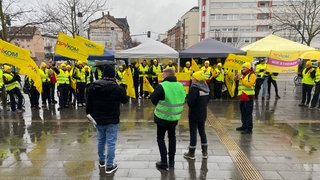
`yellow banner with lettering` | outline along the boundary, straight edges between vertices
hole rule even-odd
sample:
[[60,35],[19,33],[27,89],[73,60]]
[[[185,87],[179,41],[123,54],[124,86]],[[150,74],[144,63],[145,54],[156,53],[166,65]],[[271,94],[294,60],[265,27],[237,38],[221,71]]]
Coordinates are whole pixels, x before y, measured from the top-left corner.
[[242,63],[243,64],[247,62],[252,63],[253,60],[253,56],[245,56],[241,55],[229,54],[225,61],[224,66],[223,64],[224,69],[232,70],[236,71],[240,71],[242,67]]
[[75,39],[84,44],[88,49],[88,54],[91,55],[102,55],[104,52],[104,46],[100,44],[94,42],[80,36],[75,35]]
[[88,55],[88,49],[84,44],[73,38],[61,32],[59,32],[57,42],[55,48],[55,54],[57,54],[76,60],[87,62]]
[[266,70],[267,72],[282,73],[294,73],[298,71],[298,67],[299,59],[298,61],[299,56],[299,52],[280,52],[271,50],[268,58]]
[[[177,79],[177,81],[182,83],[186,92],[186,94],[188,94],[190,85],[190,82],[191,78],[190,73],[175,73],[175,75]],[[162,73],[159,73],[158,76],[158,83],[160,84],[163,80]]]

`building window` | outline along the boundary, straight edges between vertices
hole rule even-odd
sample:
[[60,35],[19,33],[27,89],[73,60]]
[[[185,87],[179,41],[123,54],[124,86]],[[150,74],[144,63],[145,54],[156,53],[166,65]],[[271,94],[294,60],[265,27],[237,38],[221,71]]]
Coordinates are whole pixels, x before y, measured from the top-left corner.
[[256,16],[253,14],[240,14],[239,17],[240,20],[245,20],[252,19],[256,19]]
[[257,17],[259,17],[256,19],[270,19],[269,13],[259,13]]
[[257,7],[257,4],[254,2],[242,2],[241,1],[240,6],[237,7],[246,8],[252,8]]
[[259,7],[270,7],[270,1],[260,1],[259,3]]
[[257,27],[257,31],[260,32],[265,32],[269,31],[269,25],[258,25]]

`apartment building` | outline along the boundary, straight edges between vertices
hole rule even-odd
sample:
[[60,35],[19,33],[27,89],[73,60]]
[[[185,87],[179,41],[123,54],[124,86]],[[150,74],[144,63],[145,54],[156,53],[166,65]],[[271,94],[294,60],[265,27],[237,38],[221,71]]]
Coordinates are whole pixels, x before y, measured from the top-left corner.
[[199,7],[193,7],[181,17],[181,24],[182,22],[181,29],[181,48],[182,50],[186,49],[191,46],[199,42],[200,40],[199,27],[198,29],[199,21]]
[[126,18],[116,18],[112,16],[109,13],[107,14],[102,13],[102,17],[97,19],[90,22],[89,21],[88,35],[89,39],[97,43],[104,45],[106,48],[111,49],[116,51],[118,50],[122,50],[130,48],[131,44],[131,39],[129,27],[128,23]]
[[42,36],[43,38],[45,54],[45,60],[51,60],[53,58],[55,47],[57,41],[57,37],[56,35],[48,34],[43,34]]
[[30,27],[10,27],[8,32],[8,36],[11,40],[12,39],[10,43],[11,43],[21,48],[26,49],[30,51],[30,55],[33,60],[37,62],[37,61],[41,61],[45,59],[45,53],[43,39],[40,31],[38,27],[32,26],[28,26]]
[[[242,47],[252,43],[270,34],[275,34],[280,36],[297,42],[301,42],[301,36],[296,31],[288,29],[284,30],[276,26],[275,21],[272,20],[272,14],[273,10],[284,8],[284,5],[287,0],[199,0],[199,18],[200,24],[199,28],[201,39],[204,39],[210,37],[215,39],[232,45],[236,47]],[[312,45],[320,44],[315,37],[315,41]]]

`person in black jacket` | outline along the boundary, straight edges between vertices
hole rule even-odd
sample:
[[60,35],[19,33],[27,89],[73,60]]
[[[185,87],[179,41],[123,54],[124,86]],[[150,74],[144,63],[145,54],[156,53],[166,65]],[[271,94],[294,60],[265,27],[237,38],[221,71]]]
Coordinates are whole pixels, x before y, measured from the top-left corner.
[[[103,78],[95,81],[89,86],[88,91],[87,104],[86,109],[86,113],[91,115],[98,125],[96,125],[98,144],[98,149],[99,167],[105,167],[106,174],[110,174],[116,171],[118,167],[114,162],[117,137],[119,127],[120,107],[120,103],[127,103],[129,99],[124,88],[117,84],[115,77],[115,69],[110,65],[106,65],[103,71]],[[105,152],[105,146],[107,143],[107,158]]]
[[[175,163],[176,141],[175,129],[179,119],[180,119],[183,110],[186,94],[182,83],[178,82],[175,76],[175,72],[173,68],[169,67],[164,70],[162,76],[164,81],[156,87],[155,91],[151,94],[150,98],[152,102],[156,107],[154,111],[154,121],[157,125],[157,141],[160,153],[161,161],[156,162],[156,167],[159,169],[167,170],[168,166],[167,156],[169,155],[169,167],[173,168]],[[169,150],[167,150],[166,145],[164,139],[166,132],[168,132],[169,146]]]
[[190,138],[189,151],[183,154],[186,159],[195,159],[195,152],[197,141],[197,129],[200,135],[203,158],[206,159],[207,157],[207,147],[208,147],[206,134],[205,129],[205,123],[207,116],[207,105],[209,101],[210,97],[210,90],[208,86],[205,81],[205,77],[203,71],[198,71],[192,74],[192,83],[190,87],[188,101],[189,110],[188,114],[189,120]]

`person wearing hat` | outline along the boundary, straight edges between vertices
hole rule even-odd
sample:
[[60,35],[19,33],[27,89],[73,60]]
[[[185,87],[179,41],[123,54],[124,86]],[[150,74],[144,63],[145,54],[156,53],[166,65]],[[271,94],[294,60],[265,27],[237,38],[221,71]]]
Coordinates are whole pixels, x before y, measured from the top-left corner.
[[256,77],[255,73],[252,72],[251,67],[251,63],[246,62],[242,66],[242,73],[240,74],[236,74],[234,79],[239,81],[238,91],[238,95],[240,102],[240,106],[241,118],[242,126],[235,129],[238,131],[243,131],[240,133],[245,134],[252,134],[253,124],[253,115],[252,117],[253,107],[254,103],[253,102],[255,95],[255,89]]
[[136,98],[138,98],[139,94],[138,95],[139,83],[139,70],[138,72],[139,65],[136,61],[132,61],[130,66],[132,74],[132,75],[134,86]]
[[267,63],[266,65],[266,60],[263,58],[262,57],[259,61],[259,62],[255,67],[255,72],[257,73],[257,77],[255,89],[255,96],[257,100],[259,97],[259,93],[261,89],[261,85],[262,87],[262,95],[261,99],[264,100],[265,100],[267,88],[268,77],[268,73],[266,71]]
[[224,80],[225,74],[223,69],[222,68],[222,63],[219,62],[214,70],[215,71],[214,76],[214,99],[221,99],[222,89],[223,83],[224,85]]
[[55,62],[52,60],[51,59],[48,63],[49,71],[49,76],[51,84],[50,85],[50,95],[51,103],[52,101],[55,105],[57,102],[55,99],[56,89],[56,81],[57,83],[56,75],[52,69],[50,68],[55,66]]
[[[71,77],[70,78],[70,82],[69,91],[67,105],[74,106],[75,106],[76,100],[76,84],[75,80]],[[70,77],[73,73],[74,68],[73,67],[71,64],[66,64],[66,68],[70,75]]]
[[85,106],[85,90],[86,84],[85,73],[83,69],[83,63],[82,61],[78,61],[74,69],[74,71],[72,77],[76,82],[76,89],[77,103],[78,107],[82,107]]
[[149,71],[150,71],[151,76],[152,74],[152,84],[153,88],[157,88],[156,87],[158,84],[158,74],[163,72],[163,68],[162,67],[158,62],[158,60],[154,59],[153,61],[153,65],[151,66]]
[[[311,109],[316,107],[316,105],[319,110],[320,110],[320,97],[319,99],[320,91],[320,61],[318,62],[318,66],[315,70],[315,90],[314,94],[312,98],[310,107]],[[318,103],[318,107],[317,105]]]
[[210,97],[211,97],[214,90],[212,87],[212,83],[211,82],[213,78],[214,72],[213,73],[213,69],[210,65],[210,61],[208,60],[206,60],[203,67],[201,67],[200,71],[201,69],[204,73],[205,77],[205,79],[209,87],[210,91]]
[[[125,89],[121,86],[117,84],[115,76],[115,71],[114,67],[110,65],[106,65],[103,71],[103,78],[95,81],[90,85],[88,89],[88,93],[86,111],[87,115],[91,115],[96,122],[97,123],[96,127],[98,144],[98,159],[100,168],[104,168],[107,175],[114,173],[118,168],[114,161],[115,157],[116,143],[118,135],[119,124],[120,120],[120,103],[124,104],[128,102],[129,98],[127,97]],[[105,147],[107,144],[107,153],[105,153]]]
[[313,67],[312,66],[312,62],[310,61],[308,61],[306,62],[306,66],[303,70],[301,74],[302,76],[302,99],[299,105],[300,106],[308,107],[311,100],[311,95],[314,84],[315,72]]
[[185,67],[183,68],[183,72],[188,73],[191,75],[192,75],[193,71],[191,67],[190,61],[188,61],[185,63]]
[[41,77],[42,83],[42,88],[43,90],[41,94],[42,103],[42,107],[45,108],[47,105],[47,101],[49,106],[51,103],[50,93],[50,89],[51,83],[49,75],[49,69],[47,68],[47,64],[45,62],[41,62],[39,70],[38,70]]
[[120,85],[121,86],[125,89],[127,88],[127,84],[125,78],[126,71],[124,67],[126,65],[120,65],[119,68],[118,72],[117,70],[116,78],[118,81]]
[[[176,126],[181,117],[183,111],[186,94],[182,83],[178,82],[175,74],[175,70],[169,67],[164,69],[162,74],[163,80],[156,88],[150,97],[152,103],[156,106],[154,112],[154,121],[157,125],[157,141],[161,159],[161,161],[156,162],[156,167],[159,169],[167,170],[168,166],[173,168],[175,163],[176,141],[176,137],[175,132]],[[169,150],[167,150],[166,144],[164,139],[166,132],[168,132],[169,146]],[[168,154],[169,156],[169,165],[168,162]]]
[[174,69],[176,73],[176,67],[174,65],[172,60],[170,60],[172,59],[168,60],[168,64],[164,67],[166,68],[170,67]]
[[139,98],[147,97],[149,93],[146,90],[144,93],[143,88],[143,83],[144,85],[143,81],[144,77],[147,78],[148,78],[149,71],[149,67],[146,60],[143,60],[141,64],[140,64],[138,69],[139,73],[139,78],[140,90],[140,94]]
[[195,159],[195,151],[197,143],[197,132],[199,132],[201,142],[202,154],[204,159],[208,158],[207,148],[208,148],[206,132],[205,131],[205,122],[207,118],[207,105],[209,101],[210,97],[210,90],[208,86],[205,81],[205,77],[203,71],[198,71],[193,74],[191,79],[192,81],[188,95],[188,104],[189,110],[188,115],[190,136],[189,151],[183,154],[186,159]]
[[58,70],[56,67],[52,67],[52,68],[55,72],[57,75],[57,86],[59,101],[59,106],[58,110],[65,109],[63,108],[68,108],[68,103],[67,105],[70,85],[71,76],[68,71],[66,67],[66,64],[62,63],[61,65],[60,63],[60,67]]
[[[10,97],[10,103],[12,112],[13,111],[22,112],[26,111],[23,108],[22,101],[23,103],[23,97],[19,88],[19,84],[21,81],[21,79],[19,75],[13,72],[12,71],[10,66],[8,65],[4,65],[3,81],[5,86],[5,88]],[[18,98],[18,102],[16,104],[15,96],[19,97]]]

